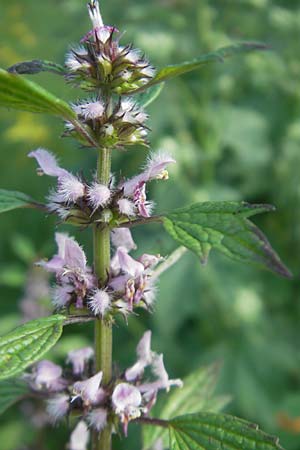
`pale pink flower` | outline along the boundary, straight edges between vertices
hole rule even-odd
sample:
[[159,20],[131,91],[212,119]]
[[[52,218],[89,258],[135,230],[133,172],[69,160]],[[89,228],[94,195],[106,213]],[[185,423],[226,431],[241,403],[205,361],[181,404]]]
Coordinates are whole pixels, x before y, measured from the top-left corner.
[[84,274],[87,270],[87,264],[86,257],[82,249],[75,239],[71,237],[64,233],[56,233],[55,237],[58,248],[58,252],[52,259],[47,262],[41,262],[40,265],[50,272],[58,274],[65,271],[66,269],[70,271],[80,271]]
[[107,423],[107,410],[103,408],[97,408],[95,409],[94,409],[88,414],[87,419],[89,426],[99,432],[103,430],[106,427]]
[[118,112],[118,116],[122,118],[123,122],[127,122],[133,124],[140,124],[142,125],[148,118],[148,116],[141,107],[136,104],[133,100],[129,98],[126,98],[121,100],[120,108]]
[[129,217],[133,217],[136,215],[135,208],[135,203],[126,198],[122,198],[117,202],[120,213]]
[[62,177],[68,175],[68,171],[62,168],[58,165],[56,157],[51,153],[44,149],[40,148],[36,150],[29,153],[28,156],[32,158],[32,157],[36,159],[40,167],[39,169],[39,173],[54,177]]
[[127,435],[127,427],[129,421],[140,417],[141,413],[141,408],[142,398],[141,394],[137,388],[127,383],[119,383],[115,388],[112,395],[112,402],[115,413],[119,416],[124,428],[124,434]]
[[62,378],[62,368],[48,360],[42,360],[36,365],[34,373],[32,377],[33,381],[33,387],[39,389],[46,389],[49,391],[53,392],[61,390],[66,386],[66,382]]
[[139,263],[140,261],[143,265],[145,269],[151,268],[151,269],[153,268],[160,262],[162,258],[159,256],[148,254],[143,254],[139,259]]
[[102,207],[107,204],[110,199],[111,195],[110,189],[106,186],[105,185],[95,182],[90,186],[88,187],[87,194],[88,199],[89,203],[95,211],[98,207]]
[[57,232],[55,236],[58,248],[58,253],[52,257],[48,262],[42,261],[38,263],[41,266],[46,270],[55,274],[56,276],[57,286],[53,289],[54,295],[53,303],[58,307],[62,307],[67,305],[73,299],[76,303],[76,307],[81,308],[83,307],[83,302],[87,294],[87,291],[94,288],[96,284],[96,278],[92,273],[91,268],[87,266],[87,262],[86,257],[82,249],[74,238],[70,237],[66,234]]
[[88,40],[91,36],[91,35],[95,34],[98,40],[104,43],[109,39],[112,33],[115,29],[109,26],[105,26],[103,23],[98,0],[91,0],[88,4],[88,9],[91,21],[93,26],[93,30],[84,37],[82,41]]
[[[142,54],[140,50],[138,49],[130,49],[126,55],[125,57],[126,59],[127,60],[134,64],[138,62],[138,61],[142,59]],[[123,48],[120,48],[120,50],[123,50]]]
[[76,105],[72,105],[75,112],[79,115],[83,116],[86,120],[92,119],[93,120],[101,117],[105,111],[105,107],[103,103],[99,100],[95,101],[92,101]]
[[94,353],[94,352],[93,348],[89,347],[85,347],[80,349],[70,351],[68,354],[67,358],[67,362],[71,363],[73,368],[73,373],[76,375],[81,375],[84,371],[86,363],[93,357]]
[[99,315],[102,317],[106,316],[105,315],[109,310],[111,306],[111,300],[109,294],[104,290],[99,289],[95,289],[92,294],[89,298],[88,305],[92,311],[95,315]]
[[143,274],[143,273],[145,269],[142,263],[136,260],[130,256],[124,248],[125,247],[119,247],[117,250],[116,254],[119,261],[119,265],[122,272],[129,275],[131,277],[135,278]]
[[58,178],[57,191],[52,193],[49,197],[50,202],[53,208],[54,204],[76,202],[80,198],[84,196],[85,190],[85,186],[78,178],[59,166],[54,155],[43,149],[39,149],[28,154],[28,156],[36,159],[40,167],[39,169],[41,173]]
[[151,350],[151,331],[145,332],[138,345],[136,351],[138,359],[136,363],[125,372],[125,377],[127,381],[134,381],[143,375],[144,370],[147,366],[151,364],[153,357],[153,353]]
[[139,212],[142,217],[150,217],[152,210],[152,203],[147,202],[146,193],[146,183],[155,179],[168,179],[168,173],[166,168],[169,164],[177,162],[172,157],[167,154],[159,151],[157,154],[154,154],[149,158],[144,171],[140,174],[122,183],[119,188],[123,190],[125,197],[132,199]]
[[137,248],[137,247],[132,237],[132,235],[129,229],[127,228],[116,228],[112,230],[111,236],[112,244],[113,244],[115,248],[121,247],[125,248],[128,252]]
[[73,390],[76,395],[74,398],[78,397],[78,396],[82,398],[85,403],[90,404],[96,404],[102,400],[104,395],[104,391],[100,388],[100,384],[102,380],[103,375],[102,370],[92,377],[86,380],[76,382],[73,386]]
[[64,307],[70,302],[74,288],[72,285],[66,284],[64,285],[57,285],[53,288],[52,293],[52,301],[54,305],[58,308],[60,308]]
[[112,277],[109,283],[109,287],[120,294],[127,303],[128,307],[128,311],[132,311],[133,304],[139,304],[143,299],[147,308],[153,303],[156,290],[151,280],[151,275],[150,268],[157,263],[158,257],[151,257],[151,255],[143,255],[142,259],[146,265],[145,265],[140,261],[133,258],[128,254],[128,250],[124,247],[119,247],[116,252],[111,261],[111,273]]
[[70,439],[70,441],[68,445],[68,449],[71,450],[87,450],[88,448],[89,441],[90,437],[90,433],[86,424],[84,421],[80,421],[75,428],[71,434]]
[[138,388],[143,393],[145,393],[153,391],[157,391],[161,389],[166,389],[164,390],[169,391],[171,386],[183,387],[183,382],[179,379],[169,379],[169,377],[164,366],[163,359],[163,355],[156,355],[153,360],[151,365],[153,373],[157,378],[157,380],[153,382],[141,384]]
[[64,418],[67,414],[69,409],[69,405],[70,401],[69,396],[68,396],[64,394],[60,394],[62,395],[57,395],[47,401],[47,405],[46,410],[53,424],[59,421]]

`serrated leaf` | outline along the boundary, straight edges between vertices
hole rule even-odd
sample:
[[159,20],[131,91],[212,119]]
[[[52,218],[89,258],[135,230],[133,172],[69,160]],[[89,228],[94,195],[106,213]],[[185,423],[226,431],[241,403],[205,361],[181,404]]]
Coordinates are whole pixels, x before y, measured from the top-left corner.
[[208,53],[189,61],[174,65],[167,66],[159,70],[153,78],[145,85],[133,92],[143,91],[152,86],[188,72],[199,69],[203,66],[211,63],[224,62],[225,58],[234,56],[243,53],[256,50],[265,50],[268,48],[265,44],[257,42],[243,42],[218,49],[217,51]]
[[47,113],[61,117],[67,120],[73,120],[77,117],[75,113],[66,102],[58,98],[37,84],[18,75],[10,73],[0,68],[0,106],[5,107],[32,112],[41,113]]
[[188,248],[198,255],[204,264],[207,260],[209,253],[212,248],[216,249],[223,253],[232,259],[246,263],[250,263],[262,268],[266,268],[284,277],[291,277],[291,274],[281,261],[279,257],[273,249],[265,236],[248,218],[256,214],[275,210],[271,205],[250,204],[243,202],[205,202],[195,204],[189,207],[176,210],[163,218],[163,222],[166,230],[176,241]]
[[[180,389],[173,389],[163,401],[163,405],[161,408],[159,403],[153,407],[151,415],[160,419],[169,420],[179,415],[204,411],[219,412],[228,402],[228,398],[222,397],[214,397],[213,395],[216,385],[219,373],[219,365],[213,365],[206,367],[202,367],[188,376],[183,381],[183,387]],[[167,433],[164,428],[154,427],[143,427],[143,448],[146,450],[150,449],[158,439],[162,439],[167,443]]]
[[184,416],[178,417],[169,422],[170,450],[218,450],[222,449],[231,450],[266,450],[283,449],[280,445],[278,439],[259,430],[257,426],[246,421],[229,415],[209,413],[200,413],[196,414],[191,414]]
[[15,191],[11,191],[2,189],[0,189],[0,213],[16,209],[18,208],[27,207],[34,203],[33,201],[30,197],[23,193]]
[[151,104],[160,94],[164,86],[164,82],[159,84],[151,87],[147,90],[141,93],[137,96],[135,100],[141,107],[145,108]]
[[39,60],[34,60],[30,61],[26,61],[18,63],[8,68],[7,71],[11,73],[18,74],[36,74],[42,72],[49,72],[54,73],[60,75],[64,75],[65,71],[64,67],[58,64],[49,61]]
[[22,372],[27,367],[42,357],[58,340],[62,333],[65,317],[60,314],[51,316],[31,321],[17,328],[11,332],[5,335],[0,337],[0,380],[12,377]]
[[16,379],[12,379],[10,380],[0,381],[0,414],[4,413],[8,408],[28,394],[28,387],[23,381]]

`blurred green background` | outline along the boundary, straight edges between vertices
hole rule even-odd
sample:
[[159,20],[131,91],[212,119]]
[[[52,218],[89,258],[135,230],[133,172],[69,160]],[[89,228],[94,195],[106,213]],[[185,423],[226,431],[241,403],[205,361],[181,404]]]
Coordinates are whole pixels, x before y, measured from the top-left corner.
[[[295,0],[103,0],[101,4],[105,22],[126,31],[121,43],[133,42],[144,50],[156,67],[182,61],[239,40],[261,40],[273,47],[268,53],[255,53],[229,60],[224,64],[210,66],[170,82],[156,102],[149,106],[152,149],[165,149],[174,155],[178,163],[170,172],[170,181],[151,185],[150,190],[160,212],[197,201],[212,200],[242,200],[275,204],[278,212],[263,215],[256,220],[296,277],[291,282],[251,267],[244,267],[213,253],[206,267],[201,266],[193,255],[186,254],[178,265],[162,276],[154,314],[130,319],[128,327],[120,320],[115,331],[114,358],[124,368],[133,363],[135,344],[149,326],[153,331],[153,348],[165,353],[166,368],[173,377],[184,376],[201,365],[217,361],[223,362],[218,391],[233,396],[226,411],[259,423],[266,431],[280,435],[283,447],[292,450],[300,449],[300,304],[299,293],[300,207],[299,169],[300,165],[300,3]],[[76,43],[90,28],[84,0],[0,0],[0,65],[5,68],[19,61],[38,58],[62,62],[69,45]],[[41,200],[53,184],[53,180],[35,176],[35,163],[27,157],[29,151],[40,146],[55,151],[64,166],[91,177],[96,163],[93,151],[80,149],[70,140],[60,138],[63,127],[55,118],[1,110],[0,115],[1,151],[1,187],[23,191]],[[53,232],[56,221],[35,211],[23,210],[2,215],[0,223],[1,334],[20,322],[20,301],[24,296],[24,285],[36,259],[51,255],[55,249]],[[13,408],[0,418],[1,450],[40,450],[64,448],[68,433],[66,425],[52,432],[37,431],[27,422],[31,404]],[[138,252],[170,253],[175,247],[160,227],[154,225],[135,230],[134,236],[140,246]],[[59,361],[70,348],[92,341],[92,328],[75,326],[68,329],[53,355]],[[143,149],[138,148],[114,155],[114,170],[128,176],[134,174],[148,153]],[[57,95],[74,101],[83,95],[54,75],[42,74],[33,78]],[[116,448],[138,450],[142,447],[132,430],[128,441],[116,442]],[[91,240],[89,231],[79,232],[70,229],[89,251]],[[32,422],[42,420],[41,412]]]

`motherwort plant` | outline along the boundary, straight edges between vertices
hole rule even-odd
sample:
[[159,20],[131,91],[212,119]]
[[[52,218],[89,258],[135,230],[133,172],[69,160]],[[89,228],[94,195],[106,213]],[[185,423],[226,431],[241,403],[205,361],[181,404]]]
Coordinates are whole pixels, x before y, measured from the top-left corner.
[[[264,236],[249,219],[253,215],[272,210],[271,206],[236,202],[212,202],[198,203],[160,216],[156,215],[153,201],[147,197],[147,185],[155,180],[166,181],[175,159],[162,150],[150,151],[145,164],[136,176],[127,179],[126,168],[121,175],[115,175],[111,166],[111,153],[134,146],[149,146],[148,116],[145,109],[158,95],[166,80],[240,52],[265,49],[260,43],[243,43],[224,48],[189,62],[155,70],[140,50],[121,42],[122,34],[113,26],[104,25],[97,0],[92,0],[87,4],[92,28],[67,55],[64,66],[40,60],[19,63],[9,69],[0,71],[0,106],[59,116],[64,122],[64,136],[77,140],[82,150],[99,159],[91,180],[70,172],[61,166],[53,153],[42,148],[31,151],[28,155],[36,165],[38,174],[54,178],[53,187],[43,205],[22,193],[0,190],[0,212],[22,207],[30,207],[58,217],[58,223],[90,229],[93,234],[93,261],[88,261],[80,244],[71,236],[60,231],[55,234],[57,252],[52,258],[37,263],[56,280],[52,291],[53,315],[28,322],[0,338],[0,379],[4,380],[0,388],[12,394],[2,401],[2,410],[20,398],[31,397],[44,400],[47,417],[53,425],[68,419],[73,428],[68,445],[69,450],[87,450],[91,444],[94,450],[111,450],[112,435],[127,436],[129,423],[133,421],[145,427],[143,449],[168,448],[174,450],[219,449],[280,449],[279,442],[243,420],[220,413],[222,401],[216,398],[207,403],[209,385],[214,376],[212,369],[191,374],[184,383],[179,379],[171,379],[166,370],[164,357],[151,348],[151,331],[145,332],[137,345],[136,360],[130,367],[122,368],[112,364],[112,336],[116,316],[121,315],[126,321],[141,308],[152,311],[159,275],[178,260],[187,247],[205,263],[212,247],[238,261],[255,264],[287,277],[289,273]],[[169,257],[139,253],[137,258],[130,254],[136,247],[130,228],[158,221],[181,246]],[[72,350],[66,355],[64,367],[41,357],[60,339],[64,325],[93,321],[95,329],[95,345]],[[21,74],[34,74],[42,71],[49,71],[63,77],[67,83],[86,92],[87,98],[71,105],[57,98],[36,84],[23,78]],[[156,402],[160,391],[171,391],[165,406],[157,408]]]

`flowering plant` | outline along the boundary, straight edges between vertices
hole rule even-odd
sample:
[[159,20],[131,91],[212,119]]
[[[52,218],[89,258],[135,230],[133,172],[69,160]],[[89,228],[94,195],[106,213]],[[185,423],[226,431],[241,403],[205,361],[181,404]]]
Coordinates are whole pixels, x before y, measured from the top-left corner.
[[[0,190],[0,212],[22,207],[35,208],[58,217],[59,223],[82,227],[90,227],[93,233],[94,262],[89,265],[84,251],[74,238],[62,232],[56,232],[57,253],[49,260],[38,261],[38,265],[54,276],[55,282],[52,292],[53,315],[28,322],[0,338],[0,379],[7,379],[5,387],[16,392],[13,402],[26,395],[46,401],[46,416],[54,425],[68,417],[74,426],[68,444],[69,450],[86,450],[92,441],[94,450],[111,450],[113,433],[127,436],[129,422],[135,422],[145,426],[144,449],[196,450],[201,449],[272,449],[281,448],[277,440],[240,419],[220,413],[223,400],[215,397],[209,407],[203,400],[204,385],[199,388],[200,380],[213,378],[212,370],[198,372],[185,380],[170,379],[162,356],[151,349],[151,331],[145,332],[137,346],[137,361],[123,370],[112,365],[112,335],[116,315],[122,315],[125,321],[141,307],[152,312],[159,275],[179,260],[180,256],[189,248],[206,264],[211,249],[215,248],[233,259],[266,268],[282,276],[290,277],[290,273],[262,233],[249,219],[252,215],[272,210],[272,206],[239,202],[209,202],[199,203],[162,215],[154,215],[154,203],[147,198],[147,184],[155,180],[168,180],[168,170],[177,161],[164,151],[152,152],[138,175],[127,179],[126,172],[117,178],[111,171],[111,153],[135,145],[149,146],[146,108],[158,95],[166,80],[240,52],[265,49],[263,44],[248,42],[234,45],[184,63],[155,70],[141,52],[130,45],[122,46],[120,33],[115,27],[104,25],[97,0],[91,0],[87,5],[93,28],[81,40],[80,46],[72,48],[67,55],[64,66],[37,60],[17,64],[6,71],[0,69],[0,105],[33,112],[48,113],[64,119],[64,136],[74,138],[87,152],[97,151],[98,161],[94,176],[89,182],[81,175],[75,175],[60,166],[55,156],[47,150],[40,148],[29,153],[38,166],[38,174],[56,178],[56,187],[49,193],[46,203],[42,204],[19,192]],[[141,254],[137,259],[130,254],[136,247],[130,228],[152,222],[159,222],[180,246],[171,256]],[[73,323],[84,323],[90,321],[95,323],[95,345],[72,350],[66,356],[64,367],[40,358],[59,340],[64,326]],[[49,71],[63,77],[67,83],[88,93],[89,99],[69,105],[34,83],[24,79],[19,75],[36,73]],[[160,390],[168,391],[173,388],[165,406],[159,410],[156,403]]]

